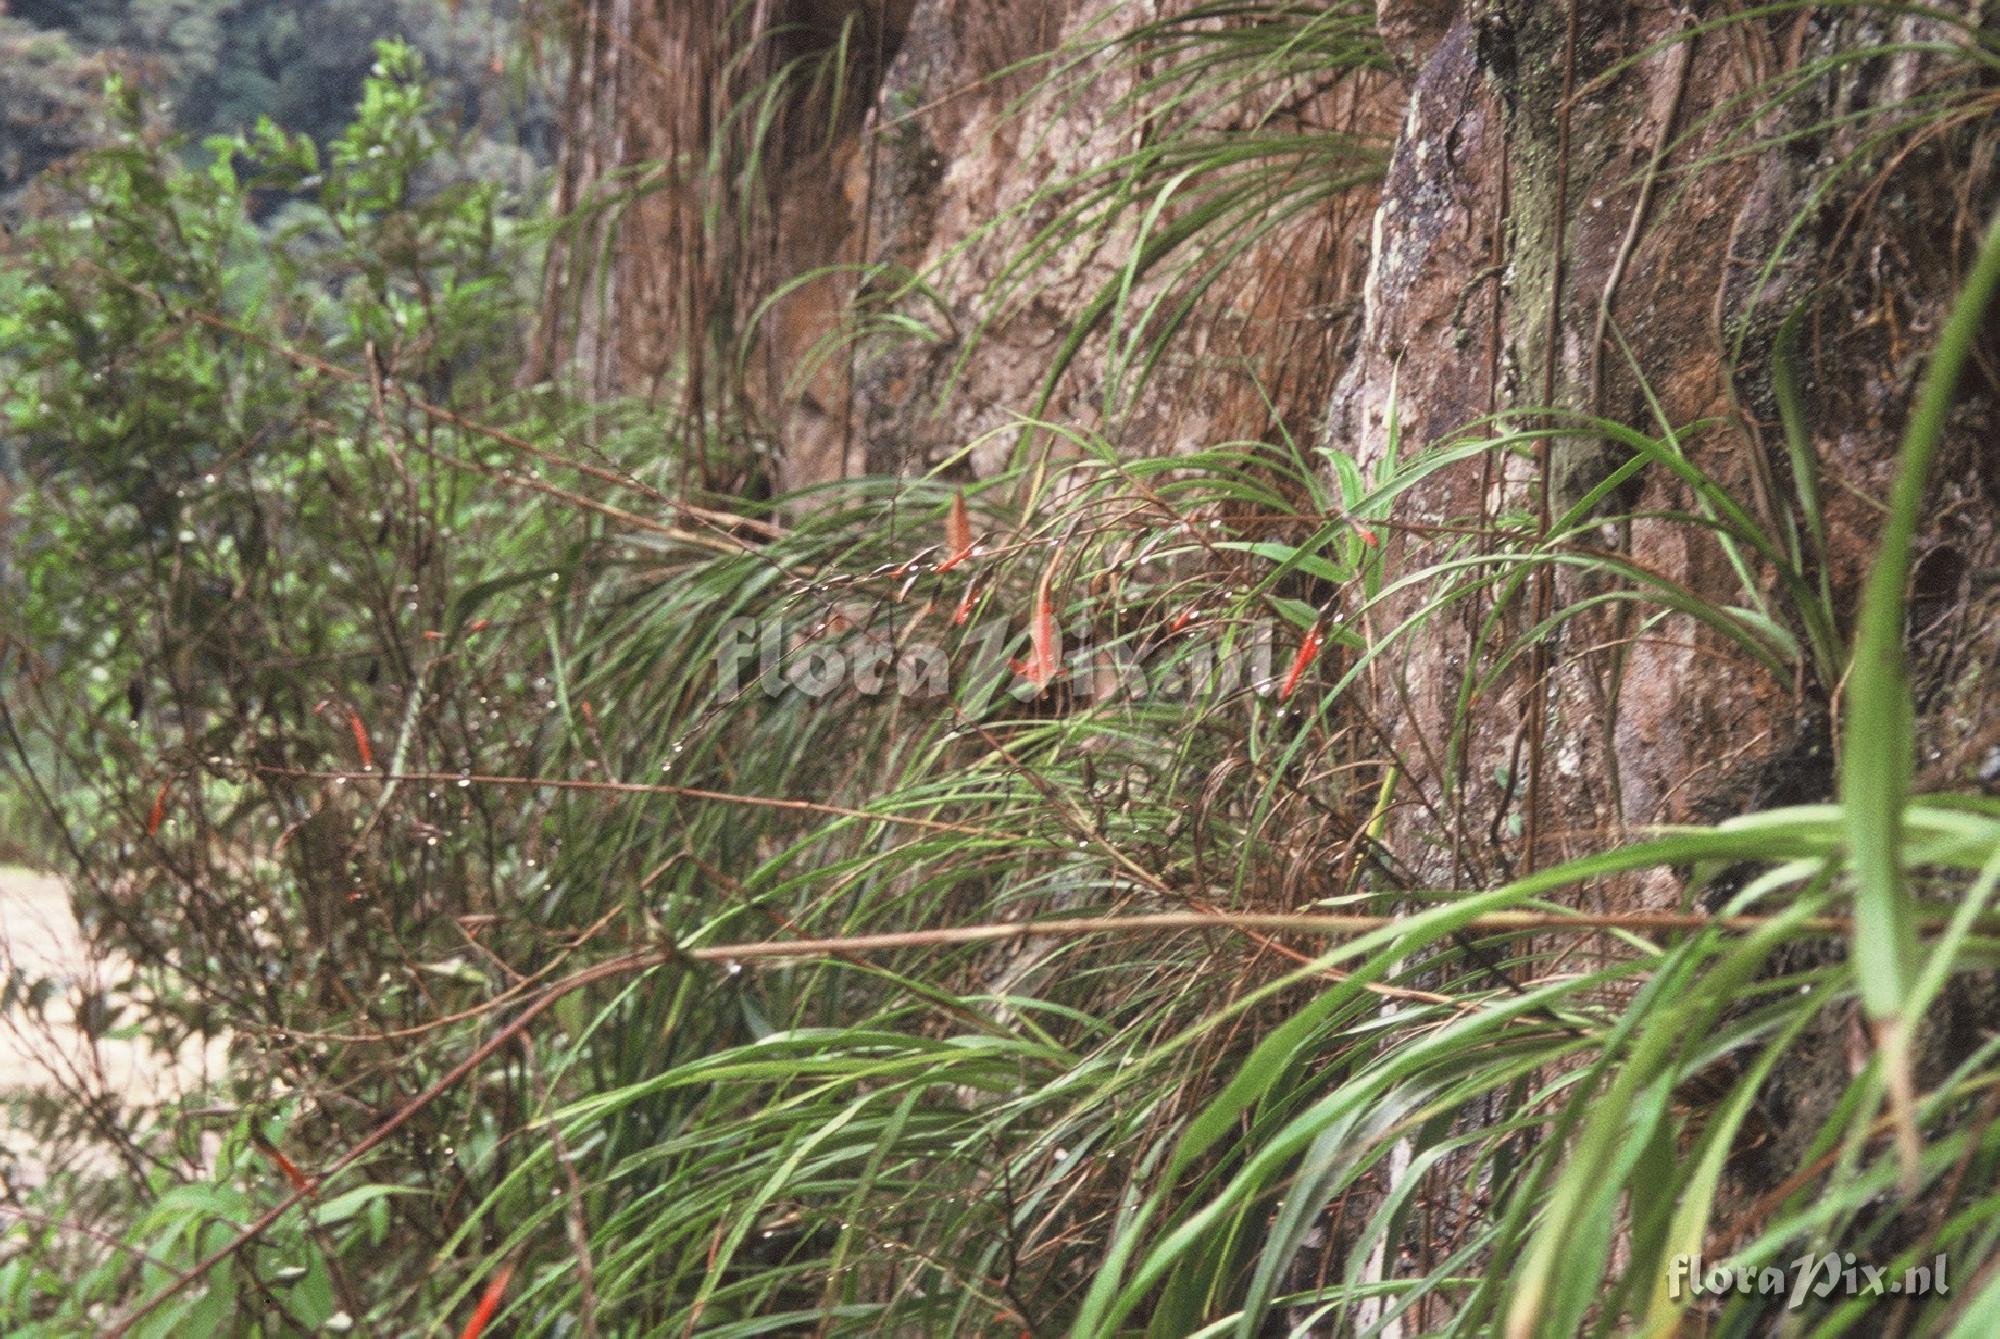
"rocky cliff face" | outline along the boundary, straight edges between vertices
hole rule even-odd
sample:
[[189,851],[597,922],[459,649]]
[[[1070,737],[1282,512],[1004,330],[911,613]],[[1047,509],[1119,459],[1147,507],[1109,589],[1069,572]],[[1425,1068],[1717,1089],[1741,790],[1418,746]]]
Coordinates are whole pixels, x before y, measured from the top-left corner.
[[[929,341],[867,341],[855,348],[852,435],[866,446],[846,467],[883,471],[929,464],[984,438],[973,467],[994,469],[1015,441],[1005,430],[1024,414],[1099,431],[1125,452],[1168,455],[1271,429],[1266,393],[1291,427],[1309,423],[1333,375],[1358,297],[1363,238],[1377,164],[1366,148],[1342,160],[1333,132],[1386,143],[1386,82],[1371,71],[1287,75],[1283,94],[1217,100],[1199,114],[1199,137],[1328,135],[1322,157],[1299,160],[1332,179],[1366,180],[1367,188],[1336,185],[1309,209],[1258,237],[1230,262],[1143,387],[1137,387],[1119,340],[1135,333],[1088,324],[1094,303],[1113,285],[1132,284],[1131,310],[1173,303],[1190,284],[1170,251],[1152,263],[1150,249],[1176,211],[1197,210],[1209,181],[1128,167],[1149,136],[1165,130],[1148,104],[1164,65],[1115,44],[1122,27],[1155,15],[1070,3],[1045,3],[983,14],[979,5],[919,5],[876,104],[880,135],[856,193],[868,201],[868,261],[885,269],[870,286],[893,293],[895,275],[922,275],[929,293],[894,305],[929,331]],[[1097,207],[1092,199],[1129,183],[1136,194],[1168,204],[1158,219],[1139,206]],[[1074,234],[1038,251],[1042,229]]]
[[[594,0],[579,7],[579,90],[571,106],[571,199],[587,199],[618,165],[656,160],[654,187],[631,204],[583,344],[605,389],[651,389],[682,375],[703,395],[701,334],[725,326],[753,357],[745,396],[786,487],[859,472],[997,468],[1015,451],[1049,447],[1015,430],[1025,415],[1102,433],[1123,453],[1166,454],[1280,427],[1371,464],[1387,452],[1392,403],[1404,457],[1499,412],[1516,432],[1609,418],[1672,444],[1778,534],[1798,522],[1771,372],[1782,324],[1796,313],[1834,619],[1851,608],[1923,333],[1951,292],[1994,178],[1978,137],[1896,129],[1901,101],[1949,75],[1945,56],[1844,62],[1836,54],[1889,40],[1956,41],[1935,21],[1803,10],[1719,26],[1676,4],[1378,1],[1382,59],[1203,104],[1208,137],[1344,132],[1386,155],[1299,159],[1333,188],[1229,257],[1141,388],[1131,388],[1129,334],[1087,319],[1106,288],[1130,280],[1132,312],[1188,287],[1187,276],[1132,260],[1202,182],[1144,179],[1172,204],[1069,215],[1161,129],[1175,47],[1119,47],[1114,39],[1193,7],[1061,0],[838,0],[717,9]],[[1630,827],[1723,812],[1782,797],[1818,798],[1829,778],[1826,676],[1781,680],[1745,664],[1722,637],[1607,603],[1483,687],[1461,738],[1457,701],[1490,601],[1471,600],[1384,661],[1374,703],[1420,819],[1396,847],[1420,881],[1478,882],[1585,849]],[[1404,567],[1432,561],[1472,532],[1566,511],[1625,458],[1599,434],[1571,431],[1518,452],[1464,461],[1402,496],[1391,544]],[[1726,607],[1785,601],[1764,574],[1748,590],[1727,552],[1673,515],[1624,523],[1596,538],[1660,581]],[[1978,443],[1992,440],[1991,380],[1967,402],[1932,577],[1955,605],[1993,545]],[[836,49],[846,83],[824,134],[824,87],[794,80],[778,139],[750,146],[724,112],[787,66]],[[1535,579],[1501,623],[1518,631],[1606,592],[1560,571]],[[698,162],[734,167],[724,194],[757,224],[732,239],[702,227]],[[1650,516],[1687,508],[1682,486],[1657,469],[1601,504]],[[1978,758],[1938,759],[1957,778]]]

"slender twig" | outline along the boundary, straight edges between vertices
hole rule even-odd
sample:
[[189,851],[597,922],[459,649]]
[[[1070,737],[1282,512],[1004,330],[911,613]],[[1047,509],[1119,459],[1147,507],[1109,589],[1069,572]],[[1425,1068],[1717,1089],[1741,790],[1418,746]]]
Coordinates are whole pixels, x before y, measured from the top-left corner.
[[993,829],[914,816],[879,812],[799,799],[751,795],[661,783],[492,775],[474,773],[422,772],[325,771],[258,766],[258,773],[300,779],[344,782],[369,780],[387,782],[515,787],[673,796],[893,824],[931,831],[995,839],[1017,839]]
[[[766,941],[682,948],[679,955],[693,961],[736,961],[807,958],[892,951],[897,949],[985,943],[1035,937],[1071,937],[1109,933],[1157,933],[1196,930],[1270,931],[1346,938],[1415,923],[1415,917],[1390,915],[1327,915],[1274,913],[1170,912],[1113,916],[1029,920],[797,941]],[[1543,932],[1621,930],[1637,933],[1697,932],[1707,930],[1749,933],[1776,923],[1782,918],[1756,915],[1726,916],[1656,912],[1598,913],[1499,911],[1472,917],[1461,928],[1466,931]],[[1836,936],[1851,931],[1851,919],[1821,915],[1787,922],[1801,934]],[[2000,918],[1985,927],[1989,933],[2000,933]]]

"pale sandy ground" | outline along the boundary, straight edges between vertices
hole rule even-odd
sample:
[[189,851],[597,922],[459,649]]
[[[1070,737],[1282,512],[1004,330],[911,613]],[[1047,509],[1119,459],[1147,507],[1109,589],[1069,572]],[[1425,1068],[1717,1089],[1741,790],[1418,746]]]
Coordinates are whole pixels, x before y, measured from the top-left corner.
[[[17,972],[22,982],[51,977],[58,983],[38,1022],[17,1005],[0,1013],[0,1097],[35,1089],[55,1094],[94,1091],[109,1094],[123,1110],[149,1105],[193,1089],[207,1075],[220,1074],[226,1043],[187,1044],[178,1056],[166,1057],[142,1038],[92,1040],[75,1026],[75,1010],[86,992],[116,983],[127,975],[127,964],[121,960],[94,961],[86,950],[62,883],[53,878],[17,868],[0,867],[0,979]],[[20,1159],[18,1169],[25,1179],[34,1180],[43,1162],[29,1135],[8,1123],[0,1127],[0,1146]]]

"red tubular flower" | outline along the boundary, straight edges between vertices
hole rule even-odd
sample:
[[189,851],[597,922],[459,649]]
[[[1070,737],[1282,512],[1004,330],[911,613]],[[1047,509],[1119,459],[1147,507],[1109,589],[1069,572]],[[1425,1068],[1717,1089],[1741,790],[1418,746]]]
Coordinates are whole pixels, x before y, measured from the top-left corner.
[[514,1263],[510,1261],[502,1265],[487,1285],[476,1308],[461,1334],[459,1339],[478,1339],[497,1310],[515,1269]]
[[1315,624],[1307,633],[1282,683],[1279,694],[1279,701],[1286,701],[1292,696],[1304,674],[1318,656],[1325,638],[1319,625]]

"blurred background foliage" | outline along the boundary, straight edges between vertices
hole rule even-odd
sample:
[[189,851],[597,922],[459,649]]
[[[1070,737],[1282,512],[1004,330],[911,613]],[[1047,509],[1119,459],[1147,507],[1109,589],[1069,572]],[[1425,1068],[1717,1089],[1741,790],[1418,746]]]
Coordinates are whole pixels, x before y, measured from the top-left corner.
[[196,143],[209,134],[241,132],[263,116],[324,146],[345,128],[373,58],[372,43],[391,36],[407,41],[425,59],[441,108],[472,141],[469,164],[484,176],[522,183],[552,155],[553,126],[542,79],[534,76],[519,38],[520,0],[465,0],[447,6],[431,0],[320,0],[308,6],[281,0],[14,0],[0,9],[0,202],[16,191],[37,171],[91,141],[102,126],[101,84],[106,70],[119,69],[148,91],[157,112]]

